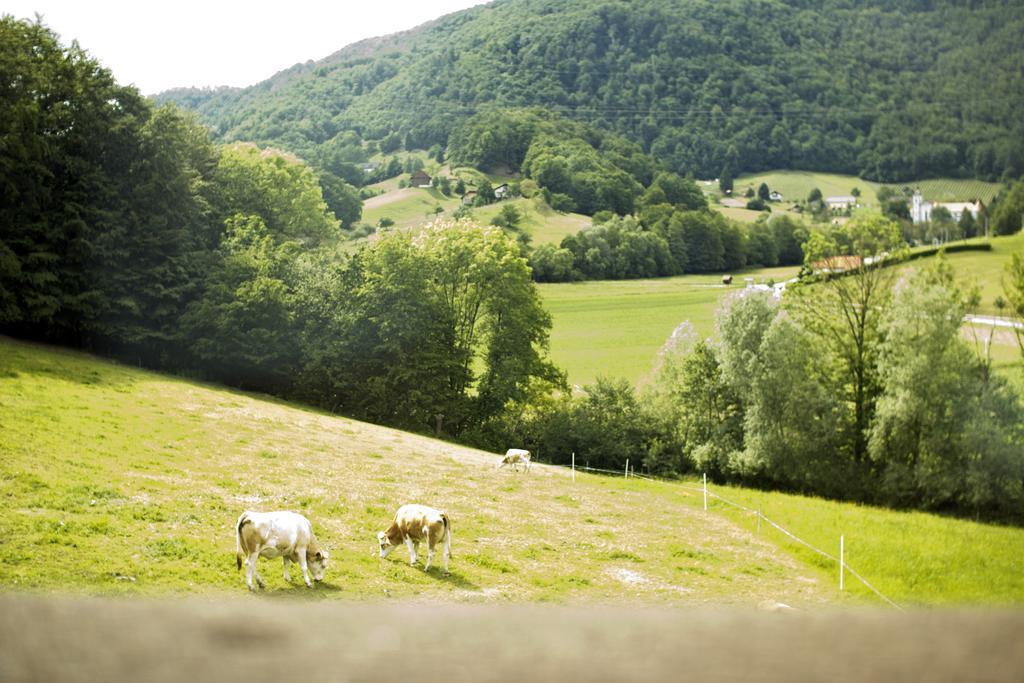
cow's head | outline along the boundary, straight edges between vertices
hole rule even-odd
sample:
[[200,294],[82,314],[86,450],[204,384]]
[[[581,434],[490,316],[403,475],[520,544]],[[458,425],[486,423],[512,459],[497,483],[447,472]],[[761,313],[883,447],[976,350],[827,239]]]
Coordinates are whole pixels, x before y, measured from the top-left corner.
[[379,555],[380,558],[385,558],[394,550],[396,546],[385,532],[382,531],[377,534],[380,552]]
[[308,568],[315,582],[320,582],[323,580],[325,571],[327,567],[329,554],[326,550],[317,550],[316,552],[307,555]]

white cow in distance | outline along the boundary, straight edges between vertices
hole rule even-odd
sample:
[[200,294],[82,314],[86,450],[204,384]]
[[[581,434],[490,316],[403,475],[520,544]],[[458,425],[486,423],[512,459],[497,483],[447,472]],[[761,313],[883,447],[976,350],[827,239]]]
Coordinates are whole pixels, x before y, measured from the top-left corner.
[[515,471],[518,471],[519,464],[524,464],[526,472],[530,470],[531,456],[530,451],[522,449],[511,448],[506,451],[506,453],[498,465],[498,470],[507,465],[512,466]]
[[310,569],[315,582],[322,582],[328,559],[328,552],[319,548],[309,520],[301,514],[288,511],[261,512],[248,511],[241,513],[236,525],[236,568],[241,569],[244,560],[246,567],[246,583],[251,591],[255,591],[253,579],[262,590],[266,585],[258,574],[256,567],[258,557],[274,558],[282,556],[285,581],[290,581],[289,562],[297,562],[301,567],[306,586],[311,588]]
[[443,541],[444,575],[449,575],[448,564],[450,556],[451,526],[447,513],[423,505],[410,504],[399,507],[392,523],[387,530],[377,533],[381,559],[385,558],[397,547],[404,542],[408,547],[410,554],[410,564],[416,564],[420,541],[426,541],[429,549],[424,571],[429,570],[434,556],[434,549],[437,543]]

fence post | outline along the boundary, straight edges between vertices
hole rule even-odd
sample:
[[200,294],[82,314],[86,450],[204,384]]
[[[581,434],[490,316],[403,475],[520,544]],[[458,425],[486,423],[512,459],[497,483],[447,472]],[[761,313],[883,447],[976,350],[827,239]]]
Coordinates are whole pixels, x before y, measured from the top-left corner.
[[843,591],[843,578],[844,561],[844,537],[842,534],[840,537],[840,547],[839,578],[839,590]]
[[575,454],[576,453],[572,452],[572,481],[575,482]]
[[707,486],[706,471],[703,475],[703,508],[705,512],[707,509]]
[[628,478],[629,470],[629,459],[626,460],[624,475],[624,478]]

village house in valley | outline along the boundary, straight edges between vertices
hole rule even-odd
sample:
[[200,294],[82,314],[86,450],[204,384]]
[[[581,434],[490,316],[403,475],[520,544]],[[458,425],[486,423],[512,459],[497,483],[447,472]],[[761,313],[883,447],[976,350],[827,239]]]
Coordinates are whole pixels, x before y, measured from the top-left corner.
[[858,203],[857,197],[850,195],[840,195],[836,196],[829,196],[825,198],[825,202],[828,207],[833,210],[847,210],[845,209],[856,207]]
[[933,210],[941,206],[947,210],[954,221],[959,221],[965,211],[969,211],[976,220],[981,210],[981,202],[951,202],[945,203],[925,201],[919,189],[914,191],[911,203],[911,217],[914,224],[930,221]]
[[410,187],[424,188],[428,188],[432,186],[432,181],[431,176],[421,169],[416,171],[411,175],[409,183]]

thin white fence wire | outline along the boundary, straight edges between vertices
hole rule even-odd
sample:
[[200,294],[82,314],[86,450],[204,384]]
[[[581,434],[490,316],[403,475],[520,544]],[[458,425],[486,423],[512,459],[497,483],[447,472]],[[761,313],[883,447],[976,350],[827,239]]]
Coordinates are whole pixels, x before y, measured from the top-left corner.
[[[851,567],[846,562],[800,538],[779,524],[767,517],[762,512],[730,500],[714,492],[709,488],[678,485],[683,489],[702,493],[706,491],[708,496],[743,511],[753,514],[773,527],[794,541],[806,547],[831,561],[840,563],[843,570],[847,571],[882,600],[901,612],[905,611],[901,606],[882,593]],[[576,466],[576,469],[587,471],[619,475],[618,471]],[[659,481],[655,477],[630,472],[630,475],[652,481]]]

